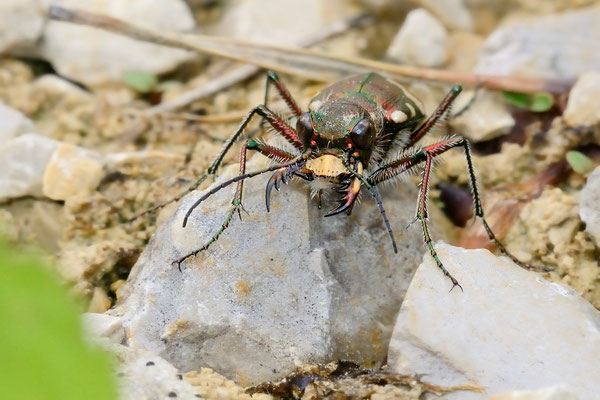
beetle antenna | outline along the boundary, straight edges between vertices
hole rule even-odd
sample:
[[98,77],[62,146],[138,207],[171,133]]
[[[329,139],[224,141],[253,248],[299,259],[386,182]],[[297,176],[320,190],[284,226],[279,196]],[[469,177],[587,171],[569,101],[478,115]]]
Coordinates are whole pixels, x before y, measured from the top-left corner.
[[367,179],[357,172],[354,171],[350,166],[346,159],[345,164],[348,171],[362,182],[367,188],[373,197],[379,209],[380,213],[382,217],[387,230],[389,236],[392,242],[394,253],[398,253],[397,245],[391,225],[387,216],[380,196],[378,192],[375,187],[368,182]]
[[292,162],[286,164],[282,164],[276,165],[266,168],[237,176],[226,181],[216,186],[210,190],[201,197],[189,208],[184,217],[182,226],[184,227],[187,225],[187,221],[189,217],[195,208],[202,202],[208,198],[222,189],[232,184],[267,172],[271,172],[281,168],[285,168],[296,164],[299,160],[297,159]]

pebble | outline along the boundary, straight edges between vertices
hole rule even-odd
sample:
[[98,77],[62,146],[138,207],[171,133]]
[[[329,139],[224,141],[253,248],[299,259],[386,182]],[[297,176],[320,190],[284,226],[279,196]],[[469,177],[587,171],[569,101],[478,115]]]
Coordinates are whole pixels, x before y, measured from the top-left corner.
[[586,230],[592,237],[599,248],[600,246],[600,167],[596,167],[592,173],[587,177],[587,181],[580,195],[580,204],[579,213],[581,220],[585,222],[586,226]]
[[67,143],[61,143],[53,153],[44,171],[42,183],[42,193],[47,197],[54,200],[65,200],[72,196],[89,194],[93,192],[104,175],[103,170],[103,164],[100,156],[94,153]]
[[[486,141],[509,133],[516,122],[508,110],[504,101],[501,93],[480,90],[476,95],[474,102],[468,106],[467,110],[451,120],[450,123],[457,134],[463,135],[474,142]],[[466,91],[458,98],[453,106],[453,112],[460,112],[473,98],[475,92],[471,91]]]
[[323,30],[327,26],[356,14],[356,8],[342,0],[331,0],[324,2],[317,0],[304,0],[300,2],[293,0],[247,0],[240,2],[230,2],[226,8],[223,16],[215,30],[218,35],[231,37],[263,43],[294,45],[309,36]]
[[0,201],[27,196],[41,197],[43,195],[42,188],[42,177],[47,165],[60,142],[37,134],[27,133],[12,139],[0,145]]
[[597,45],[600,40],[600,7],[596,6],[577,10],[541,16],[515,18],[502,24],[487,38],[482,50],[476,70],[480,74],[501,75],[519,75],[524,76],[573,78],[592,70],[600,70],[600,54],[597,50]]
[[35,132],[35,128],[33,122],[19,111],[12,108],[0,102],[0,145],[15,137],[25,133],[30,133]]
[[[98,29],[57,21],[49,21],[45,27],[42,40],[36,51],[36,55],[52,63],[59,74],[75,81],[88,85],[98,85],[121,81],[125,73],[132,70],[140,70],[153,74],[165,73],[191,58],[191,54],[184,51],[142,42]],[[130,0],[125,7],[121,0],[96,0],[83,2],[75,0],[42,0],[45,6],[52,4],[68,7],[74,7],[87,11],[104,14],[124,20],[132,24],[160,30],[184,32],[189,32],[195,29],[194,18],[184,0]]]
[[[375,366],[384,359],[393,323],[406,287],[423,251],[422,234],[416,224],[408,230],[402,229],[414,218],[415,186],[408,184],[382,194],[387,213],[394,227],[399,246],[399,254],[394,254],[377,207],[366,192],[350,217],[343,215],[326,219],[301,184],[284,185],[280,192],[273,192],[271,213],[265,211],[264,189],[268,176],[261,176],[245,182],[243,222],[235,215],[230,227],[208,250],[182,264],[181,272],[171,263],[177,258],[201,246],[221,225],[231,203],[234,187],[218,192],[194,211],[185,229],[181,227],[183,214],[202,193],[194,193],[183,200],[176,214],[159,228],[138,260],[123,291],[125,298],[115,312],[122,315],[130,346],[154,352],[185,371],[208,367],[245,385],[283,377],[300,364],[348,359]],[[247,170],[252,170],[267,165],[253,157]],[[237,166],[224,170],[222,178],[237,175]]]
[[559,385],[583,400],[595,398],[600,391],[600,312],[565,285],[547,281],[540,274],[524,270],[505,258],[498,258],[486,250],[467,250],[439,243],[436,247],[443,263],[465,289],[448,292],[450,283],[429,256],[425,256],[410,285],[397,320],[391,341],[388,359],[389,367],[396,372],[423,375],[429,383],[445,386],[472,383],[486,388],[486,393],[458,392],[445,395],[444,399],[484,399],[488,396],[515,390],[532,390]]
[[31,50],[42,35],[45,22],[45,18],[43,8],[38,0],[2,0],[0,3],[0,54],[13,54],[22,55]]
[[536,390],[526,391],[517,391],[490,396],[488,400],[580,400],[580,398],[572,393],[572,392],[560,386],[555,386]]
[[593,71],[583,74],[577,81],[570,92],[566,110],[563,115],[565,120],[569,126],[594,126],[600,124],[600,72]]
[[449,29],[466,31],[468,32],[473,30],[473,21],[469,9],[467,8],[464,0],[414,0],[415,3],[431,12],[433,14]]
[[448,56],[447,52],[448,40],[448,34],[445,28],[434,16],[424,9],[417,9],[410,12],[407,16],[401,28],[394,38],[387,51],[386,57],[401,63],[425,67],[440,67],[446,63]]

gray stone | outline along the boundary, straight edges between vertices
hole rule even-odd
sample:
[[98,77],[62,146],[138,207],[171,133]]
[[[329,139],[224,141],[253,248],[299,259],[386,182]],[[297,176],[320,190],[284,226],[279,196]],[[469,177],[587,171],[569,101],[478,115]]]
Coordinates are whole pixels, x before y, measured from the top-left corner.
[[583,189],[580,194],[580,204],[579,213],[581,220],[586,223],[586,230],[592,237],[595,241],[596,245],[600,247],[600,167],[596,167],[592,173],[587,177],[587,181]]
[[521,18],[504,23],[489,36],[484,44],[476,71],[483,74],[500,75],[511,75],[573,78],[592,70],[600,70],[600,52],[596,51],[600,37],[600,6],[588,8],[540,17]]
[[0,102],[0,144],[5,143],[9,140],[23,133],[31,133],[36,130],[32,121],[26,117],[20,112]]
[[484,386],[486,393],[458,392],[445,395],[446,399],[484,399],[488,396],[514,390],[531,390],[560,385],[582,399],[595,398],[600,391],[600,312],[569,287],[548,281],[536,273],[524,270],[505,258],[498,258],[486,250],[467,250],[442,244],[436,247],[445,266],[463,286],[464,292],[456,289],[448,293],[449,282],[427,255],[414,277],[403,303],[391,340],[388,360],[390,368],[396,372],[422,374],[429,383],[445,386],[470,383]]
[[28,53],[42,35],[45,22],[45,17],[43,9],[37,0],[2,0],[0,3],[0,54],[7,53],[22,55]]
[[401,28],[398,32],[387,50],[387,57],[398,62],[413,65],[425,67],[440,67],[447,61],[447,55],[448,35],[446,30],[442,24],[432,15],[427,11],[423,9],[417,9],[410,12],[407,16]]
[[490,396],[488,400],[579,400],[579,397],[561,386],[554,386],[547,388],[529,391],[517,391]]
[[594,126],[600,124],[600,72],[589,72],[582,75],[577,81],[570,92],[566,110],[563,115],[568,125],[573,126]]
[[[242,213],[243,222],[235,215],[230,227],[209,249],[184,263],[181,272],[172,264],[173,260],[201,246],[221,225],[231,203],[234,186],[222,190],[200,205],[193,213],[185,229],[181,226],[184,213],[202,193],[195,193],[185,198],[174,216],[160,226],[139,259],[122,291],[125,300],[113,313],[123,315],[129,346],[155,352],[185,372],[207,366],[239,382],[249,384],[282,377],[300,363],[323,362],[335,359],[351,359],[367,364],[381,362],[385,357],[392,326],[408,283],[422,253],[422,235],[417,225],[408,231],[401,229],[414,218],[416,187],[407,183],[385,193],[384,204],[395,229],[400,252],[394,254],[376,205],[370,198],[364,198],[350,217],[343,215],[325,219],[302,185],[292,184],[273,194],[271,213],[265,212],[264,189],[268,176],[263,175],[246,182],[244,204],[249,214]],[[247,170],[252,170],[267,164],[253,157]],[[223,177],[237,175],[237,166],[224,170]]]
[[[190,59],[191,55],[183,51],[134,40],[124,36],[94,28],[56,21],[49,21],[45,28],[43,40],[36,52],[38,56],[50,61],[60,74],[76,81],[89,85],[97,85],[122,80],[125,73],[131,70],[142,70],[149,73],[158,74],[170,71],[182,62]],[[195,27],[193,15],[183,0],[132,0],[125,2],[118,0],[92,0],[83,2],[78,0],[40,0],[47,6],[54,4],[100,13],[122,19],[133,24],[160,30],[187,32],[192,31]]]
[[0,145],[0,201],[25,196],[42,196],[42,176],[51,157],[60,142],[35,134],[32,133],[19,136],[8,141]]
[[340,0],[330,0],[326,2],[318,0],[306,0],[302,1],[288,0],[247,0],[243,1],[229,2],[222,18],[214,30],[217,35],[231,37],[265,43],[294,45],[308,36],[322,30],[327,26],[359,12],[353,6],[346,1]]
[[473,30],[473,21],[469,10],[466,6],[464,0],[412,0],[418,5],[428,10],[444,23],[444,25],[450,29],[457,30],[469,31]]
[[[509,133],[516,122],[508,110],[502,97],[502,93],[497,93],[481,90],[476,96],[474,102],[468,107],[466,111],[451,120],[451,126],[455,129],[456,133],[463,135],[474,142],[489,140]],[[460,96],[456,101],[453,107],[454,113],[462,110],[473,97],[474,91],[467,91]]]

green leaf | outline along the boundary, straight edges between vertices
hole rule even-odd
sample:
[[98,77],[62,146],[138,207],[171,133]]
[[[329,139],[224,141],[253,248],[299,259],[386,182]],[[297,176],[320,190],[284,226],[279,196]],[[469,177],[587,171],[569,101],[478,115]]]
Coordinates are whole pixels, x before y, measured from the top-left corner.
[[569,164],[573,170],[579,174],[586,176],[595,168],[594,162],[588,157],[584,154],[578,151],[573,150],[566,153],[566,159]]
[[37,400],[116,399],[116,391],[112,376],[110,360],[106,354],[97,349],[90,348],[82,339],[79,318],[79,308],[60,285],[49,269],[33,256],[18,255],[0,241],[0,319],[2,326],[0,330],[0,397],[7,399]]
[[528,94],[515,92],[503,92],[504,98],[506,102],[520,108],[526,109],[535,112],[544,112],[550,110],[554,104],[553,96],[549,93],[545,92],[540,92],[532,94]]
[[148,93],[154,89],[158,83],[158,79],[155,75],[142,71],[128,71],[123,77],[123,82],[128,86],[139,93],[143,94]]

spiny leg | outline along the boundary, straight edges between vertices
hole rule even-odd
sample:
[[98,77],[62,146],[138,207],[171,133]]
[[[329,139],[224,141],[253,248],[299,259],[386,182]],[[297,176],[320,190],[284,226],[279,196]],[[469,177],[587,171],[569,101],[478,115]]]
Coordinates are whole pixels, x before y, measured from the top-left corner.
[[259,143],[254,140],[248,140],[242,148],[240,156],[240,174],[234,178],[224,182],[211,190],[192,205],[184,217],[183,223],[183,227],[187,226],[187,221],[193,210],[204,200],[213,194],[232,183],[237,182],[237,187],[231,204],[232,204],[224,221],[218,230],[212,236],[209,240],[196,250],[181,257],[174,261],[181,270],[181,263],[188,258],[196,255],[205,250],[220,237],[220,236],[228,227],[236,211],[239,211],[242,206],[243,190],[243,184],[245,179],[266,172],[271,171],[279,166],[272,167],[246,174],[247,150],[255,150],[272,159],[279,160],[286,159],[289,161],[294,160],[296,157],[277,147]]
[[405,148],[411,147],[430,131],[432,127],[436,124],[438,120],[444,116],[451,106],[454,101],[462,91],[462,87],[459,85],[454,85],[430,117],[416,130],[412,133],[407,144],[406,143]]
[[269,90],[271,85],[274,85],[278,92],[281,96],[289,108],[295,115],[299,117],[302,113],[302,111],[290,93],[287,88],[283,83],[276,72],[272,71],[267,71],[267,79],[265,91],[265,95],[264,104],[267,105],[268,103]]
[[290,127],[286,122],[282,120],[273,112],[264,105],[259,105],[249,112],[235,131],[227,140],[222,147],[220,151],[204,174],[183,192],[169,200],[138,214],[129,220],[129,222],[147,214],[155,211],[171,203],[178,201],[186,195],[197,189],[208,177],[214,175],[221,164],[224,158],[229,151],[242,134],[244,130],[255,114],[262,116],[276,131],[298,150],[302,151],[302,145],[295,130]]
[[[389,180],[410,169],[421,163],[425,162],[426,166],[419,198],[418,209],[417,213],[421,212],[421,219],[417,214],[417,219],[424,220],[427,216],[426,204],[427,186],[429,178],[429,172],[431,160],[452,148],[461,146],[465,149],[465,154],[470,183],[473,196],[475,214],[481,221],[491,241],[497,246],[501,253],[508,257],[518,265],[524,268],[547,272],[548,268],[535,266],[522,262],[512,255],[506,249],[496,237],[484,217],[483,207],[482,207],[474,169],[470,147],[467,140],[459,136],[455,136],[432,145],[425,147],[411,155],[399,158],[391,161],[380,167],[369,176],[368,181],[373,185]],[[426,222],[424,228],[424,233],[427,238],[429,235]]]
[[463,291],[462,287],[454,277],[450,274],[441,261],[433,245],[431,236],[430,236],[427,222],[428,218],[427,203],[428,190],[429,186],[429,181],[433,156],[428,152],[426,152],[425,157],[426,157],[424,170],[422,179],[418,204],[417,209],[416,218],[421,221],[422,228],[425,242],[430,252],[430,253],[437,265],[442,271],[451,281],[453,285],[450,291],[451,291],[457,286]]
[[398,250],[393,231],[388,218],[379,194],[376,189],[364,176],[359,173],[357,168],[350,166],[349,162],[346,159],[345,163],[346,169],[354,176],[363,184],[365,185],[374,198],[378,207],[383,220],[387,230],[389,236],[392,242],[394,253],[398,254]]

